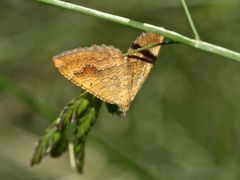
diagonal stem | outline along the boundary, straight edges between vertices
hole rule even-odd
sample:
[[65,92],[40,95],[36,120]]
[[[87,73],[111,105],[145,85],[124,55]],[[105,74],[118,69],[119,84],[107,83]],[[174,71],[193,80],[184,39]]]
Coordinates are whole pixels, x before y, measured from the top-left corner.
[[200,37],[194,24],[190,13],[186,3],[185,0],[181,0],[183,7],[189,22],[191,28],[194,34],[196,40],[200,40]]
[[233,51],[229,49],[206,42],[199,40],[192,39],[190,38],[173,31],[165,29],[165,28],[145,23],[132,20],[122,17],[106,13],[92,9],[62,1],[58,0],[35,0],[37,1],[52,5],[58,7],[86,14],[100,18],[110,21],[139,29],[155,33],[160,34],[168,38],[180,43],[199,49],[212,53],[225,57],[229,58],[236,61],[240,62],[240,53]]
[[166,42],[152,44],[139,48],[136,49],[130,52],[125,53],[124,56],[127,56],[136,52],[138,52],[148,49],[158,46],[165,45],[176,44],[179,42],[173,41],[164,41]]

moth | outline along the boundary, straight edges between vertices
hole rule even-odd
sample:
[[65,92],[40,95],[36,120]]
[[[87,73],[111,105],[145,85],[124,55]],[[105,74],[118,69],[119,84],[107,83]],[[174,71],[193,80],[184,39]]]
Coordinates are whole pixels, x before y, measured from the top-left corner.
[[133,51],[139,48],[162,42],[164,38],[162,35],[156,34],[149,32],[144,32],[134,40],[128,50],[129,55],[125,56],[120,50],[112,46],[100,45],[94,45],[90,47],[80,48],[75,49],[64,52],[53,57],[54,64],[61,74],[78,86],[105,102],[112,104],[116,104],[121,112],[126,113],[131,103],[147,78],[160,51],[160,45],[142,51],[134,52]]

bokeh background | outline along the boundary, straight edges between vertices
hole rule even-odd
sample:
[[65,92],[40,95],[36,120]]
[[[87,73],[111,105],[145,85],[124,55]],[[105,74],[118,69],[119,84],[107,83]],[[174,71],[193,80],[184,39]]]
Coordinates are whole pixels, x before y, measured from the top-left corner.
[[[84,175],[80,176],[70,168],[68,154],[58,159],[51,159],[47,158],[38,166],[31,168],[29,163],[36,141],[60,111],[65,104],[80,93],[81,89],[75,86],[60,75],[54,67],[51,59],[54,55],[66,50],[98,44],[114,45],[125,52],[130,44],[141,32],[135,29],[74,12],[39,3],[33,0],[2,0],[0,4],[0,173],[0,179],[12,180],[81,179],[87,180],[112,179],[116,180],[125,179],[206,180],[240,180],[240,63],[182,45],[173,45],[163,47],[160,55],[147,81],[131,106],[126,118],[121,118],[108,113],[105,106],[102,107],[98,121],[92,130],[87,143]],[[152,0],[144,1],[130,0],[126,1],[112,0],[72,0],[71,2],[118,15],[164,27],[191,37],[193,36],[183,9],[179,0]],[[240,22],[240,0],[187,0],[192,15],[202,39],[239,52]]]

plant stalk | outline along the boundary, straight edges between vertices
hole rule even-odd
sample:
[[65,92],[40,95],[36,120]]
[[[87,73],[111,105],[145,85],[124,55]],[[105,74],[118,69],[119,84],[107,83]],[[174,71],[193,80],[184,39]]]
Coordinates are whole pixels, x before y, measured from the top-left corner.
[[146,31],[149,31],[155,33],[160,34],[168,38],[180,43],[199,49],[212,53],[240,62],[240,53],[237,52],[229,49],[206,42],[199,40],[192,39],[190,38],[173,31],[165,29],[165,28],[133,20],[127,18],[114,15],[106,13],[92,9],[62,1],[58,0],[37,0],[35,1],[41,2],[66,9],[82,13],[100,18],[121,24],[139,29]]
[[200,40],[200,37],[194,24],[190,13],[186,3],[185,0],[181,0],[183,7],[189,22],[191,28],[194,34],[195,38],[195,40]]

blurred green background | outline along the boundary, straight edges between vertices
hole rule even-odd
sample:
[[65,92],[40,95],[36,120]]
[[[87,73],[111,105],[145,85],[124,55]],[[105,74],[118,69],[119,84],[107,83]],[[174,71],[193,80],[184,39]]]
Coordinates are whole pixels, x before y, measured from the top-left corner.
[[[240,63],[182,45],[164,46],[156,64],[140,92],[131,106],[126,118],[119,118],[108,113],[105,106],[101,109],[99,119],[91,132],[87,143],[84,175],[80,176],[70,168],[67,154],[59,159],[51,159],[47,158],[38,166],[30,168],[29,163],[35,144],[40,136],[66,103],[79,94],[81,90],[61,76],[54,67],[51,59],[54,55],[66,50],[98,44],[114,45],[125,52],[130,44],[141,32],[135,29],[74,12],[39,3],[33,0],[2,0],[0,4],[0,173],[0,179],[12,180],[81,179],[88,180],[109,179],[113,180],[128,179],[202,180],[240,180]],[[165,27],[188,36],[193,37],[181,4],[179,0],[154,0],[144,1],[130,0],[126,1],[112,0],[72,0],[71,2],[129,18]],[[188,0],[189,8],[202,39],[239,52],[240,28],[239,0]]]

